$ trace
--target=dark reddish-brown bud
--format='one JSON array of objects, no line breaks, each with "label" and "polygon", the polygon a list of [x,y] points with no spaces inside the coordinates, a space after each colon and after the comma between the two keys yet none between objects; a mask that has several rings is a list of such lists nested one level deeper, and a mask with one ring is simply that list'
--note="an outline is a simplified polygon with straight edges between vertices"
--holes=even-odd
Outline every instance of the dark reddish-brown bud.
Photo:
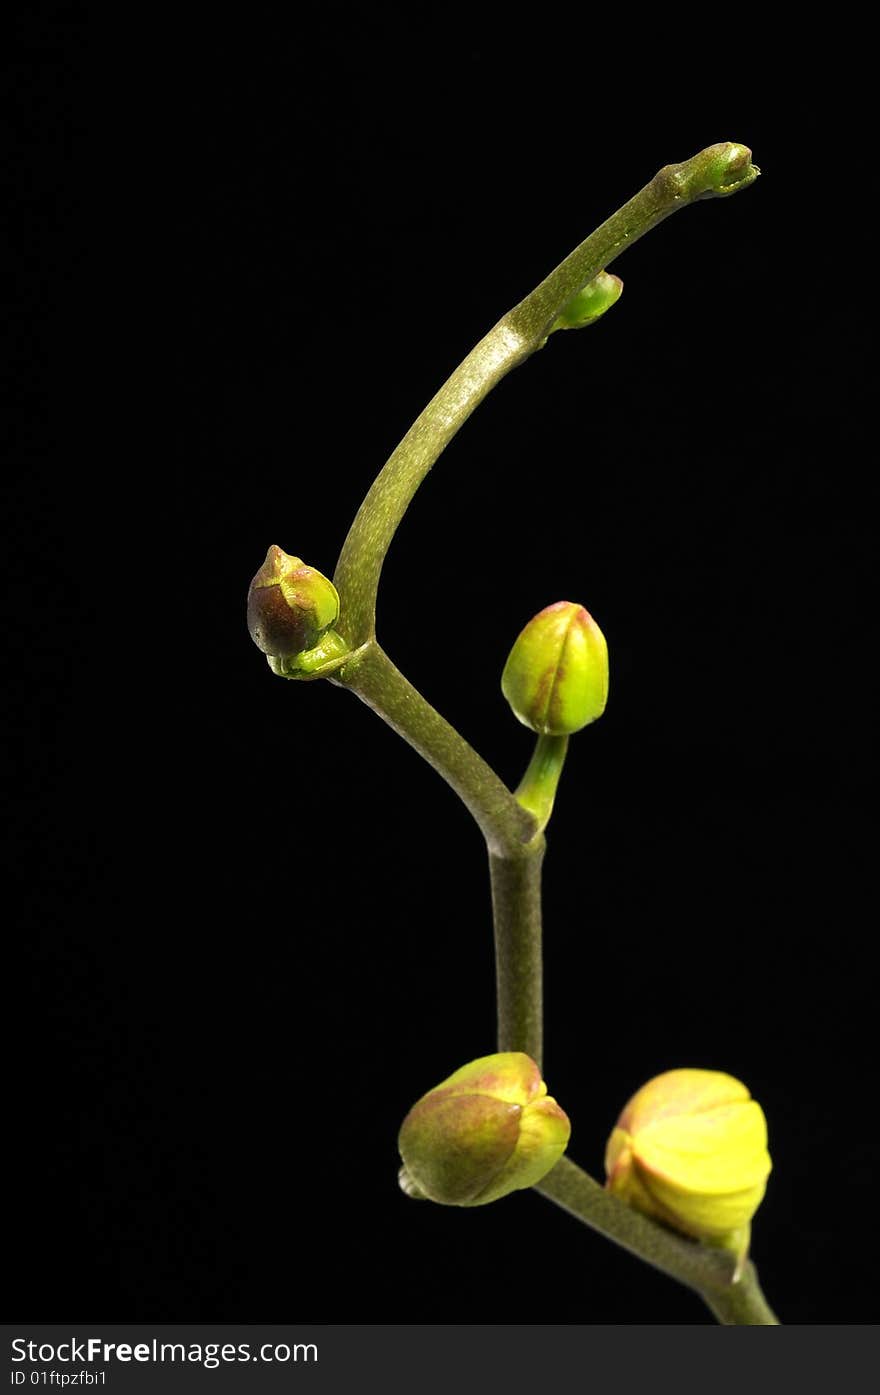
[{"label": "dark reddish-brown bud", "polygon": [[291,557],[274,544],[269,548],[264,562],[250,584],[247,605],[248,630],[253,641],[263,653],[281,659],[291,659],[315,647],[335,622],[339,613],[339,597],[331,581],[296,557]]}]

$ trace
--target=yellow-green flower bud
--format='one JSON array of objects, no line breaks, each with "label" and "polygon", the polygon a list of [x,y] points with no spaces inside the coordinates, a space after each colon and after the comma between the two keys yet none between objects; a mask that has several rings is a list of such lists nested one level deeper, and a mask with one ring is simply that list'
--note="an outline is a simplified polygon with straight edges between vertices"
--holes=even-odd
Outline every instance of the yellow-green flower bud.
[{"label": "yellow-green flower bud", "polygon": [[742,1260],[747,1252],[751,1219],[763,1197],[772,1164],[767,1149],[767,1129],[763,1111],[741,1082],[722,1072],[680,1068],[661,1074],[642,1087],[627,1103],[608,1142],[605,1161],[609,1190],[637,1209],[690,1236],[732,1249]]},{"label": "yellow-green flower bud", "polygon": [[279,659],[291,659],[314,648],[339,616],[339,597],[331,581],[296,557],[291,557],[274,545],[268,549],[265,561],[251,582],[248,593],[247,612],[248,629],[254,642],[263,653]]},{"label": "yellow-green flower bud", "polygon": [[507,1052],[480,1058],[461,1068],[416,1103],[405,1119],[399,1134],[399,1148],[405,1171],[401,1184],[410,1195],[420,1195],[441,1204],[464,1206],[482,1205],[537,1182],[553,1167],[565,1151],[570,1133],[570,1120],[548,1093],[535,1061],[521,1052]]},{"label": "yellow-green flower bud", "polygon": [[519,721],[539,734],[561,736],[577,732],[601,715],[607,703],[609,680],[607,643],[597,624],[582,606],[562,600],[547,607],[534,617],[522,631],[511,650],[502,675],[502,691]]}]

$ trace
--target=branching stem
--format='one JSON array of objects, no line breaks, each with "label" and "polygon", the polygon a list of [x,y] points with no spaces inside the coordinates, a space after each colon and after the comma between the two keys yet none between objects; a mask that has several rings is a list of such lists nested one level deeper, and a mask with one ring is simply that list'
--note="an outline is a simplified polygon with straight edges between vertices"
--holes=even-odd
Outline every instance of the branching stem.
[{"label": "branching stem", "polygon": [[754,1265],[747,1260],[740,1280],[732,1282],[735,1260],[729,1252],[696,1243],[667,1230],[613,1196],[566,1156],[534,1189],[585,1223],[663,1272],[698,1292],[721,1323],[728,1325],[776,1325],[778,1320],[770,1309],[761,1290]]},{"label": "branching stem", "polygon": [[[480,826],[489,850],[497,960],[498,1050],[522,1050],[541,1063],[542,1027],[540,876],[545,847],[543,834],[565,753],[565,742],[540,742],[517,797],[393,665],[375,641],[376,594],[384,558],[396,530],[420,483],[469,415],[503,376],[541,346],[564,307],[625,248],[676,210],[704,197],[729,194],[747,186],[758,175],[746,146],[727,143],[708,147],[690,160],[663,168],[640,192],[575,249],[532,293],[499,321],[468,355],[412,426],[375,481],[355,519],[341,552],[334,579],[342,605],[337,630],[353,655],[332,672],[331,681],[352,689],[406,740],[454,787]],[[615,1198],[566,1157],[535,1188],[596,1230],[700,1293],[721,1323],[768,1325],[777,1322],[763,1297],[751,1262],[733,1284],[733,1256],[673,1234]]]}]

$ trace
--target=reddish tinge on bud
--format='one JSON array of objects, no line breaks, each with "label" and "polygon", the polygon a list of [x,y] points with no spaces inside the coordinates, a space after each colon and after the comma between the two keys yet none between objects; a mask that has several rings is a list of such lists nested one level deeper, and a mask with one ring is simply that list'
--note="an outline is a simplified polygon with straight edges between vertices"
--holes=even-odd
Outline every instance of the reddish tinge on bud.
[{"label": "reddish tinge on bud", "polygon": [[537,1064],[524,1053],[507,1052],[479,1058],[458,1070],[413,1105],[400,1130],[399,1147],[404,1166],[400,1181],[405,1192],[446,1205],[481,1206],[517,1190],[535,1185],[558,1161],[567,1145],[571,1128],[566,1114],[549,1095]]},{"label": "reddish tinge on bud", "polygon": [[291,557],[274,544],[269,548],[264,562],[250,584],[247,605],[247,619],[249,632],[254,642],[263,653],[279,659],[291,659],[315,647],[339,616],[339,597],[331,581],[296,557]]},{"label": "reddish tinge on bud", "polygon": [[513,646],[502,674],[502,690],[518,720],[538,734],[560,736],[575,733],[601,715],[607,702],[609,677],[607,644],[599,627],[584,607],[571,602],[561,601],[546,607],[527,624]]}]

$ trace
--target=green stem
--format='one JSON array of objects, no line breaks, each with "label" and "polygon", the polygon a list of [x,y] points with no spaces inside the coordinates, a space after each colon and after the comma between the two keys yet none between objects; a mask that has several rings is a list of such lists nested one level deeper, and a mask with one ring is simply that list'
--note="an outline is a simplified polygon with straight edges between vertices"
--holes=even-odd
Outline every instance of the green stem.
[{"label": "green stem", "polygon": [[535,816],[541,831],[545,828],[550,818],[555,800],[556,791],[568,749],[568,736],[542,735],[538,737],[530,763],[516,791],[516,798],[521,805]]},{"label": "green stem", "polygon": [[735,1259],[728,1252],[699,1244],[662,1227],[613,1196],[567,1157],[563,1157],[551,1171],[534,1189],[591,1227],[663,1272],[698,1292],[721,1323],[732,1325],[775,1325],[778,1321],[767,1304],[759,1285],[754,1264],[747,1262],[740,1280],[733,1282]]},{"label": "green stem", "polygon": [[[374,640],[351,658],[330,680],[352,689],[444,776],[470,809],[490,843],[490,865],[496,944],[498,1023],[498,1050],[520,1050],[542,1063],[541,870],[546,843],[535,822],[474,751],[404,678]],[[721,1322],[772,1322],[750,1265],[737,1285],[731,1283],[734,1261],[726,1252],[694,1244],[661,1227],[619,1201],[565,1157],[536,1189],[633,1253],[701,1292]]]},{"label": "green stem", "polygon": [[524,1051],[540,1064],[542,1047],[541,869],[546,844],[535,820],[463,738],[413,687],[374,640],[363,646],[329,680],[354,692],[431,764],[461,797],[483,832],[489,852],[496,949],[498,1049]]},{"label": "green stem", "polygon": [[[467,356],[413,424],[380,473],[361,506],[343,546],[333,579],[342,602],[338,631],[353,649],[374,637],[377,585],[384,559],[395,532],[418,487],[449,442],[490,390],[512,369],[540,348],[565,305],[622,251],[672,213],[701,198],[732,193],[754,181],[758,172],[746,147],[730,142],[711,146],[681,164],[666,166],[636,195],[580,245],[529,295],[502,318]],[[408,350],[402,337],[401,354]]]},{"label": "green stem", "polygon": [[[425,409],[390,458],[364,500],[343,547],[334,578],[342,606],[337,631],[354,652],[329,679],[353,690],[433,765],[462,798],[484,833],[489,848],[496,933],[499,1050],[524,1050],[540,1063],[542,1016],[541,981],[540,872],[545,847],[542,834],[565,753],[564,747],[538,747],[517,799],[463,739],[406,680],[375,642],[376,593],[383,562],[394,533],[421,481],[469,415],[503,376],[542,345],[563,308],[622,251],[675,210],[705,196],[730,194],[752,182],[758,174],[745,147],[727,142],[707,148],[687,162],[668,166],[583,243],[481,340]],[[680,1238],[622,1204],[565,1157],[536,1189],[616,1242],[699,1292],[723,1323],[771,1324],[776,1321],[763,1299],[752,1264],[734,1285],[732,1256]]]},{"label": "green stem", "polygon": [[497,1048],[499,1052],[518,1051],[526,1053],[540,1066],[542,1062],[543,1012],[542,981],[541,870],[546,844],[540,833],[516,855],[490,854],[490,872],[495,933],[497,1008]]},{"label": "green stem", "polygon": [[767,1302],[760,1285],[755,1265],[748,1261],[738,1283],[728,1285],[721,1289],[703,1289],[700,1294],[720,1324],[727,1325],[779,1325],[779,1320]]},{"label": "green stem", "polygon": [[460,796],[483,832],[490,852],[504,856],[517,855],[535,836],[537,829],[534,817],[519,805],[513,795],[493,771],[449,723],[438,713],[400,672],[374,640],[364,645],[329,680],[352,690],[432,765]]}]

